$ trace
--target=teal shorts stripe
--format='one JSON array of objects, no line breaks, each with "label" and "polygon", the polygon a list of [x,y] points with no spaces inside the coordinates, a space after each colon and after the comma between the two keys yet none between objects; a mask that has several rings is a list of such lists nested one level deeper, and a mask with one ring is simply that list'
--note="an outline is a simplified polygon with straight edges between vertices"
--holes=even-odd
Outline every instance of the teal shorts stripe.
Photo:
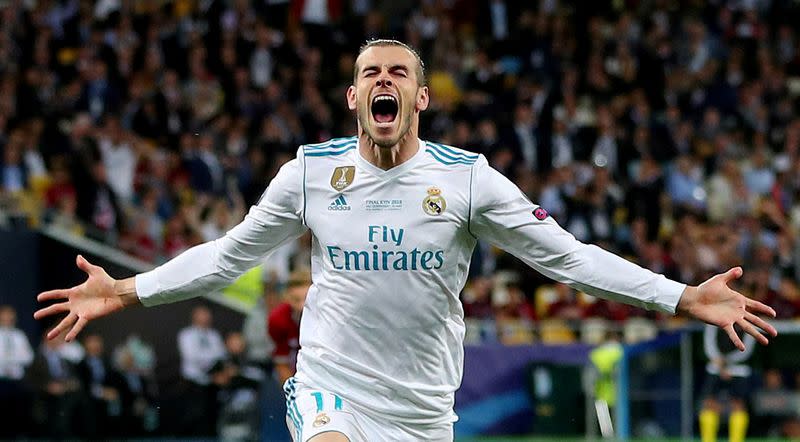
[{"label": "teal shorts stripe", "polygon": [[302,434],[303,418],[297,406],[295,399],[296,392],[296,388],[294,378],[290,378],[288,385],[290,393],[289,397],[287,401],[287,411],[291,410],[291,414],[294,418],[293,422],[295,426],[297,434],[297,440],[300,441],[302,440]]},{"label": "teal shorts stripe", "polygon": [[323,400],[322,393],[320,392],[314,392],[310,394],[315,397],[316,402],[317,410],[318,413],[322,411],[323,409]]},{"label": "teal shorts stripe", "polygon": [[296,389],[294,384],[294,380],[292,378],[291,384],[292,396],[292,406],[301,426],[303,425],[303,419],[302,415],[299,411],[295,398]]}]

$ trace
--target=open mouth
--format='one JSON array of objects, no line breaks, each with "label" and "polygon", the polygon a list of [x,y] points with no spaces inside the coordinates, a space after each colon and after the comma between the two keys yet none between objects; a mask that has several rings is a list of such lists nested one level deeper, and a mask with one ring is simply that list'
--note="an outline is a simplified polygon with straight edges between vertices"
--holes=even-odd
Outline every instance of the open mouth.
[{"label": "open mouth", "polygon": [[371,109],[372,115],[376,122],[381,123],[390,123],[394,121],[397,115],[399,109],[396,97],[389,95],[378,95],[372,99]]}]

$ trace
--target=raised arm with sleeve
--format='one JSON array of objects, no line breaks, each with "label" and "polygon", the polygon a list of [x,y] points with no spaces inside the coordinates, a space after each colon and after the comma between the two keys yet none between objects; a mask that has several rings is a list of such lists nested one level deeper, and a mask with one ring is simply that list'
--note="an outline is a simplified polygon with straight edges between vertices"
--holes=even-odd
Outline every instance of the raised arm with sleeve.
[{"label": "raised arm with sleeve", "polygon": [[652,272],[598,247],[581,243],[561,227],[542,209],[533,204],[518,187],[493,168],[481,157],[474,165],[471,189],[472,205],[469,223],[470,232],[477,237],[486,240],[507,251],[546,276],[592,295],[645,308],[674,314],[686,285],[670,280],[663,276]]},{"label": "raised arm with sleeve", "polygon": [[151,306],[178,301],[216,291],[228,285],[244,272],[258,264],[261,257],[286,242],[302,235],[307,229],[302,220],[303,194],[303,166],[300,159],[294,159],[283,166],[270,184],[258,203],[250,209],[244,220],[221,238],[194,247],[153,270],[136,276],[135,281],[136,294],[143,305]]}]

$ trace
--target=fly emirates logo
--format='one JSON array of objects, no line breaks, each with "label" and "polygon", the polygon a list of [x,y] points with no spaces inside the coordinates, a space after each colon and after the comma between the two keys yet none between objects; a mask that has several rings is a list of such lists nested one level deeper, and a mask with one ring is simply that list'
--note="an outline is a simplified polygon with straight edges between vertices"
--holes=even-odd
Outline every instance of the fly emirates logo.
[{"label": "fly emirates logo", "polygon": [[416,247],[410,250],[402,248],[405,233],[405,229],[379,225],[368,226],[367,239],[370,245],[367,250],[345,250],[337,246],[327,246],[327,252],[334,269],[350,271],[386,271],[431,270],[440,269],[444,264],[445,255],[444,250],[421,250]]}]

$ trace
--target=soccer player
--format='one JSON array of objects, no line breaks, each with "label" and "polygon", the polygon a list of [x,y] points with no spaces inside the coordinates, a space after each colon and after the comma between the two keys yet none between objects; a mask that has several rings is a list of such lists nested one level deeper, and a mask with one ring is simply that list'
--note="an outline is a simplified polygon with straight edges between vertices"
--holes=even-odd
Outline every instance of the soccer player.
[{"label": "soccer player", "polygon": [[430,104],[422,62],[414,50],[398,41],[374,40],[363,46],[355,62],[353,85],[347,91],[345,100],[358,119],[358,136],[299,147],[297,158],[284,165],[245,219],[222,238],[195,247],[155,269],[121,281],[110,278],[103,269],[78,256],[77,264],[89,277],[79,286],[39,294],[39,301],[67,300],[39,310],[34,317],[68,313],[50,335],[69,329],[67,339],[73,339],[89,321],[139,303],[149,307],[216,291],[259,262],[262,255],[311,229],[312,233],[312,285],[308,293],[301,323],[297,373],[286,382],[288,424],[297,441],[453,440],[454,396],[462,377],[464,324],[459,294],[465,283],[470,257],[478,238],[495,243],[545,275],[593,295],[668,313],[681,312],[724,329],[737,348],[744,349],[734,323],[763,344],[769,343],[764,333],[775,336],[777,331],[757,314],[776,315],[771,308],[731,290],[726,284],[743,274],[738,266],[695,287],[671,281],[601,249],[576,240],[479,154],[419,139],[419,116]]}]

